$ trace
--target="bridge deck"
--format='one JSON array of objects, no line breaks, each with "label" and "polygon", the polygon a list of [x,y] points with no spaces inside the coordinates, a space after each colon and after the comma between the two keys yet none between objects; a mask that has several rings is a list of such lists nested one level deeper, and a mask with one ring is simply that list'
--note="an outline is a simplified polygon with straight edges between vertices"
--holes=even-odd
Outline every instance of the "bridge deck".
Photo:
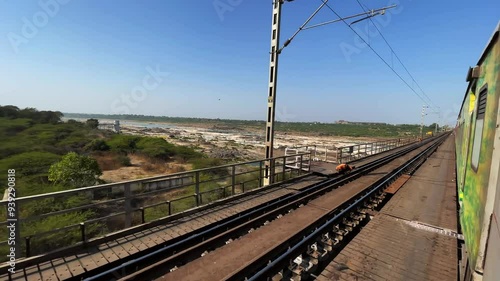
[{"label": "bridge deck", "polygon": [[[173,220],[165,224],[137,232],[112,241],[89,247],[83,250],[48,261],[41,262],[35,265],[16,270],[16,274],[11,276],[12,280],[64,280],[101,266],[112,263],[144,250],[166,242],[174,238],[225,218],[287,194],[294,192],[324,179],[322,176],[310,175],[295,183],[284,184],[230,201],[179,219]],[[335,164],[328,164],[315,166],[311,169],[325,175],[335,174]],[[355,165],[361,165],[392,153],[403,148],[401,147],[363,159],[357,160]],[[8,275],[1,275],[0,280],[8,280]]]},{"label": "bridge deck", "polygon": [[354,197],[361,192],[407,161],[419,152],[414,151],[385,165],[361,177],[308,202],[307,204],[280,218],[272,221],[266,225],[260,227],[254,231],[239,238],[228,244],[216,249],[208,254],[185,265],[170,273],[166,273],[160,268],[156,269],[156,274],[166,274],[154,280],[161,281],[170,281],[183,280],[188,281],[205,280],[209,281],[224,280],[231,280],[233,274],[253,261],[260,259],[285,241],[293,237],[297,237],[301,230],[308,227],[322,217],[331,213],[349,199]]},{"label": "bridge deck", "polygon": [[455,160],[453,139],[451,136],[417,171],[390,200],[385,206],[360,232],[323,271],[318,277],[318,281],[333,280],[435,280],[444,281],[457,279],[457,225],[456,188],[454,170]]},{"label": "bridge deck", "polygon": [[[324,177],[309,175],[297,182],[287,183],[233,200],[224,203],[209,209],[198,212],[170,222],[166,224],[141,231],[112,241],[88,248],[79,252],[19,270],[12,276],[12,280],[26,280],[30,281],[41,280],[64,280],[101,266],[121,259],[143,250],[168,241],[174,238],[225,218],[287,194],[293,193],[307,186],[322,181]],[[0,280],[9,280],[8,275],[2,275]]]}]

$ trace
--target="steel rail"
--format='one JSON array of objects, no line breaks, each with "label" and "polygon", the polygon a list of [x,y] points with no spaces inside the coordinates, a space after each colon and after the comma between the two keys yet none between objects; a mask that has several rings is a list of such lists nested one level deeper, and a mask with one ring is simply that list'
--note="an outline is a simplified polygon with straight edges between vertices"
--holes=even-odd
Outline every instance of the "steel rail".
[{"label": "steel rail", "polygon": [[212,243],[212,249],[214,244],[219,244],[226,241],[236,233],[242,233],[246,229],[251,228],[251,224],[261,223],[273,216],[295,207],[316,197],[321,194],[355,179],[385,164],[390,161],[399,157],[417,148],[425,145],[434,140],[434,138],[411,146],[394,154],[378,159],[362,166],[356,171],[346,176],[329,179],[311,186],[295,194],[276,199],[272,202],[265,203],[254,208],[235,215],[218,222],[216,226],[209,225],[198,230],[170,240],[167,245],[152,251],[145,253],[136,258],[99,273],[90,271],[85,275],[93,277],[85,279],[89,281],[94,280],[111,280],[128,272],[144,268],[137,273],[133,273],[123,280],[143,280],[143,272],[147,272],[152,266],[150,265],[145,267],[141,263],[155,264],[160,263],[164,266],[167,264],[173,266],[185,262],[187,256],[195,256],[204,251],[195,246],[202,244],[206,246]]},{"label": "steel rail", "polygon": [[[380,191],[398,177],[409,170],[413,171],[431,154],[436,150],[439,145],[443,143],[446,138],[441,136],[436,142],[389,174],[359,193],[336,210],[334,216],[328,219],[319,226],[311,226],[310,229],[301,231],[302,235],[298,235],[301,241],[285,241],[277,247],[285,250],[282,254],[277,257],[275,256],[273,262],[268,262],[274,258],[267,255],[249,264],[225,280],[242,280],[248,277],[247,281],[268,280],[288,265],[291,260],[307,251],[308,247],[316,241],[319,236],[331,230],[333,225],[338,224],[340,220],[371,198],[378,191]],[[255,273],[256,268],[260,269]],[[275,252],[271,250],[270,253]]]}]

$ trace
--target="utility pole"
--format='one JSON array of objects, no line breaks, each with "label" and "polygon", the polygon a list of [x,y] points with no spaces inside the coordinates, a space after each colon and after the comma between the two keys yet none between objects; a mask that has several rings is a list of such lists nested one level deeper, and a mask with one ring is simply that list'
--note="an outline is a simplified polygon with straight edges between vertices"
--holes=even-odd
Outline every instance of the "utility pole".
[{"label": "utility pole", "polygon": [[266,125],[265,146],[265,157],[266,159],[265,166],[264,185],[268,185],[274,182],[274,160],[272,159],[273,155],[274,139],[274,124],[275,116],[276,94],[278,67],[278,56],[280,32],[281,8],[284,0],[273,0],[273,9],[272,26],[271,39],[270,62],[269,79],[268,98],[267,102],[268,104]]},{"label": "utility pole", "polygon": [[283,48],[287,47],[300,31],[326,25],[337,22],[361,16],[366,17],[351,23],[351,24],[374,17],[378,15],[384,15],[387,9],[395,8],[396,5],[389,6],[364,12],[359,14],[349,16],[310,26],[306,26],[313,17],[318,13],[320,9],[327,5],[328,0],[322,0],[323,3],[319,6],[305,22],[284,44],[280,49],[279,43],[281,19],[281,9],[284,2],[291,2],[294,0],[272,0],[273,12],[272,18],[271,41],[269,72],[269,83],[267,99],[267,114],[265,140],[265,167],[263,184],[268,185],[274,183],[275,163],[273,157],[274,135],[275,114],[278,70],[278,58]]},{"label": "utility pole", "polygon": [[440,107],[437,107],[438,111],[436,112],[438,115],[438,120],[435,127],[435,134],[436,136],[438,132],[438,128],[440,121],[441,123],[441,116]]},{"label": "utility pole", "polygon": [[438,131],[438,124],[440,121],[439,122],[440,117],[438,117],[438,121],[435,126],[435,135],[437,135]]},{"label": "utility pole", "polygon": [[423,105],[422,108],[421,116],[421,120],[420,135],[421,139],[423,139],[423,131],[424,119],[425,114],[426,116],[425,112],[425,109],[429,107],[425,105]]}]

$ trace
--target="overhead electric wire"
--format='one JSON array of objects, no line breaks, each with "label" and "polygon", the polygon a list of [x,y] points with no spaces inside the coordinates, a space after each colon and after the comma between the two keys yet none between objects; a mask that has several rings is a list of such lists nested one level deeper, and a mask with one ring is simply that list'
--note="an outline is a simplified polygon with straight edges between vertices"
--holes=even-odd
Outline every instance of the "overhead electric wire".
[{"label": "overhead electric wire", "polygon": [[326,4],[329,0],[325,0],[309,17],[300,27],[289,39],[287,39],[283,46],[277,51],[278,55],[282,50],[290,44],[293,39],[297,36],[299,32],[303,30],[304,28],[310,21]]},{"label": "overhead electric wire", "polygon": [[[373,21],[371,18],[369,18],[373,25],[381,36],[391,51],[408,74],[411,78],[414,83],[415,83],[422,93],[434,107],[436,107],[433,103],[432,101],[412,75],[404,64],[399,57],[390,44],[381,31]],[[366,12],[366,9],[370,10],[370,9],[363,5],[360,1],[361,0],[356,0],[357,2],[364,12]]]},{"label": "overhead electric wire", "polygon": [[326,0],[319,0],[339,18],[346,24],[346,26],[350,28],[367,46],[384,62],[403,83],[407,85],[407,87],[413,91],[426,105],[430,106],[428,102],[410,86],[406,80],[402,78],[402,76],[380,55],[379,55],[371,45],[367,43],[365,39],[357,32],[353,29],[351,25],[350,25],[332,8],[324,1]]}]

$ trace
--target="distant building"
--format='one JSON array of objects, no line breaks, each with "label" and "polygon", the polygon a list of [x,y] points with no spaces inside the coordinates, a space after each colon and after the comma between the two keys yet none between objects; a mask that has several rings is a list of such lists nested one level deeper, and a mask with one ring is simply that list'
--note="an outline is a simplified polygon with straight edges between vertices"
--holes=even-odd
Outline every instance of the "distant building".
[{"label": "distant building", "polygon": [[117,133],[120,133],[121,131],[120,124],[119,120],[115,120],[114,123],[99,123],[98,128],[104,130],[109,130],[113,131]]},{"label": "distant building", "polygon": [[343,124],[360,125],[388,125],[387,123],[377,122],[353,122],[345,120],[339,120],[334,123],[339,124]]},{"label": "distant building", "polygon": [[381,122],[353,122],[350,124],[363,125],[389,125],[389,124]]}]

